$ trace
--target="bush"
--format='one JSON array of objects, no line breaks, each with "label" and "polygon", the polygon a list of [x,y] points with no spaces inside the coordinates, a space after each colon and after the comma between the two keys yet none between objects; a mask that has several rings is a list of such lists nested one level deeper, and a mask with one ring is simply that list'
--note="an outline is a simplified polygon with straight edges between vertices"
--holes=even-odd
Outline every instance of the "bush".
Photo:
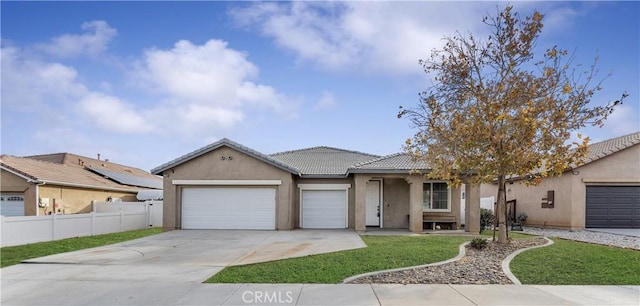
[{"label": "bush", "polygon": [[491,229],[492,226],[494,222],[494,215],[492,211],[488,209],[482,208],[481,207],[480,222],[480,231],[481,233],[487,229]]},{"label": "bush", "polygon": [[471,240],[470,245],[472,247],[475,249],[480,250],[486,247],[487,243],[487,240],[483,238],[473,238],[475,239]]}]

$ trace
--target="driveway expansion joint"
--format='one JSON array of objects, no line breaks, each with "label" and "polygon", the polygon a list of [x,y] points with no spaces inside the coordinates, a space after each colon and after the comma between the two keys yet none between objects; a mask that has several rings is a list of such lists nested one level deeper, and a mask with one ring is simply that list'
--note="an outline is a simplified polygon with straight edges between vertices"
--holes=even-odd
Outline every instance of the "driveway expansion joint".
[{"label": "driveway expansion joint", "polygon": [[517,250],[506,257],[502,262],[502,270],[511,281],[516,285],[522,285],[518,278],[512,273],[509,267],[512,260],[519,254],[526,251],[537,248],[546,247],[552,245],[554,242],[550,239],[546,237],[541,237],[548,241],[543,245],[539,245],[521,249]]},{"label": "driveway expansion joint", "polygon": [[461,259],[465,256],[466,252],[466,246],[471,242],[463,242],[459,247],[459,253],[456,257],[443,261],[433,263],[414,266],[382,270],[364,273],[349,277],[343,280],[342,284],[346,284],[360,278],[370,276],[377,275],[382,273],[403,271],[434,266],[437,266],[457,261]]}]

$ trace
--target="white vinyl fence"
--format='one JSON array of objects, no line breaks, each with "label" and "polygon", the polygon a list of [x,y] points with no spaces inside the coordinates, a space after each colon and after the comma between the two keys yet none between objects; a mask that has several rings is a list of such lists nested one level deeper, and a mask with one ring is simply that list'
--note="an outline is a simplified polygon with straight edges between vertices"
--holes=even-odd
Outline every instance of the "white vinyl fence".
[{"label": "white vinyl fence", "polygon": [[492,196],[490,197],[484,197],[480,199],[480,207],[483,208],[488,209],[492,211],[494,211],[495,199],[496,198]]},{"label": "white vinyl fence", "polygon": [[148,228],[152,226],[161,226],[162,214],[159,213],[160,223],[157,222],[157,216],[153,217],[157,208],[162,212],[162,201],[152,201],[156,204],[143,202],[134,209],[133,206],[115,210],[111,207],[105,210],[112,209],[112,212],[95,212],[83,214],[9,217],[0,216],[0,226],[1,246],[8,246],[63,239],[67,238],[96,235]]},{"label": "white vinyl fence", "polygon": [[122,211],[127,212],[148,212],[148,221],[149,227],[162,227],[163,211],[163,201],[153,200],[149,200],[144,202],[93,202],[93,212],[98,213],[109,213]]}]

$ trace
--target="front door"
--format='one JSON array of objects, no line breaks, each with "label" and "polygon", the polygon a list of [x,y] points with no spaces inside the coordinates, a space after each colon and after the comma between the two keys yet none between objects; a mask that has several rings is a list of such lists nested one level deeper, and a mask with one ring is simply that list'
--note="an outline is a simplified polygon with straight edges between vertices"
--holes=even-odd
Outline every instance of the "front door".
[{"label": "front door", "polygon": [[377,181],[369,181],[366,185],[366,226],[380,226],[381,204],[380,194],[381,182],[376,180]]}]

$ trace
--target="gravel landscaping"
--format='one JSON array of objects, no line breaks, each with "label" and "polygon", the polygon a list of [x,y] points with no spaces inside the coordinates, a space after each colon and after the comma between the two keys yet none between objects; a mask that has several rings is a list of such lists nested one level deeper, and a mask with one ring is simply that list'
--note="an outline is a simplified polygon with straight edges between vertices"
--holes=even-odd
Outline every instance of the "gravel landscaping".
[{"label": "gravel landscaping", "polygon": [[572,240],[592,243],[625,248],[640,249],[640,237],[628,236],[624,235],[590,231],[574,231],[555,229],[545,229],[541,228],[525,227],[523,232],[525,233],[549,237],[555,237]]},{"label": "gravel landscaping", "polygon": [[474,249],[467,245],[465,256],[458,261],[436,266],[425,267],[392,272],[384,272],[376,275],[366,276],[350,282],[356,284],[379,283],[410,284],[513,284],[504,273],[501,266],[502,261],[510,254],[520,249],[538,245],[542,245],[547,242],[544,238],[536,238],[526,239],[516,239],[505,245],[490,242],[484,249],[480,250]]}]

